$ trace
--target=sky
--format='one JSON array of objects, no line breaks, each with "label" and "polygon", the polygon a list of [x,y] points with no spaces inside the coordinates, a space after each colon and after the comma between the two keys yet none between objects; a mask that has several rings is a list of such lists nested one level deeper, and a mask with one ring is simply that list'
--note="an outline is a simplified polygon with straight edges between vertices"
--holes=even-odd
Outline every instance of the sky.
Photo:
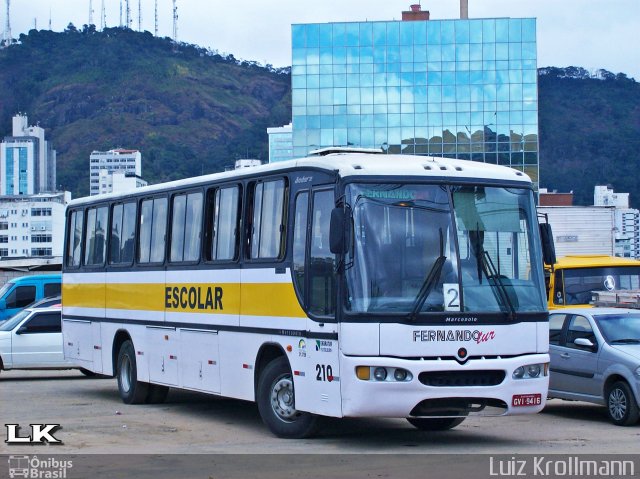
[{"label": "sky", "polygon": [[[354,21],[400,20],[402,10],[408,10],[412,0],[296,0],[245,0],[237,2],[222,0],[176,0],[178,15],[178,40],[219,51],[224,54],[233,54],[236,58],[281,67],[291,65],[291,24]],[[602,68],[615,73],[621,72],[640,81],[640,49],[637,38],[640,27],[640,0],[469,0],[469,18],[524,17],[537,17],[538,37],[538,67],[553,66],[560,67],[577,66],[592,70]],[[111,27],[120,25],[120,2],[125,7],[125,0],[11,0],[10,9],[11,30],[13,38],[33,28],[46,29],[61,31],[71,22],[78,28],[89,22],[90,3],[93,8],[93,22],[100,29],[102,4],[105,5],[106,25]],[[138,29],[138,6],[141,1],[142,29],[154,32],[154,5],[158,4],[158,35],[164,37],[173,35],[173,0],[129,0],[133,29]],[[432,19],[459,19],[459,0],[422,0],[422,9],[430,11]],[[0,31],[4,31],[6,22],[6,0],[0,0]]]}]

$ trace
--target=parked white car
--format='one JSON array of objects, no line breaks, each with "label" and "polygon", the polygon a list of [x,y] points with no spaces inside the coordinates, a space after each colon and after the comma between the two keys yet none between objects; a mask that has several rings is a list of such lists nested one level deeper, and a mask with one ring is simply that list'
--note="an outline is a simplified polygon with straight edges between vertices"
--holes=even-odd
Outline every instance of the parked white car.
[{"label": "parked white car", "polygon": [[552,311],[550,315],[550,370],[549,397],[590,402],[606,406],[609,418],[615,425],[630,426],[637,423],[640,415],[640,310],[615,308],[567,308]]},{"label": "parked white car", "polygon": [[[57,306],[38,308],[28,308],[19,312],[14,316],[0,324],[0,370],[21,369],[70,369],[76,367],[69,361],[64,359],[61,326],[61,306]],[[87,370],[86,373],[93,374]]]}]

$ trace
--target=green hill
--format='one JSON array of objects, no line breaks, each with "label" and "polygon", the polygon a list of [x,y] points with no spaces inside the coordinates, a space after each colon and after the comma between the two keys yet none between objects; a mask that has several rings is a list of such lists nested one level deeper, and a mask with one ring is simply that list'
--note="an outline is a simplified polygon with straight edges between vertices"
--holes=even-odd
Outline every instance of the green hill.
[{"label": "green hill", "polygon": [[[93,151],[120,147],[141,149],[143,156],[143,177],[153,183],[222,170],[236,159],[248,157],[266,160],[268,156],[267,127],[287,124],[291,118],[290,76],[288,69],[273,69],[191,45],[176,45],[169,39],[115,27],[98,33],[93,26],[78,30],[70,24],[65,32],[35,31],[20,36],[19,43],[0,52],[0,136],[10,135],[12,115],[25,112],[31,121],[41,124],[58,152],[58,185],[73,192],[74,197],[88,194],[89,154]],[[574,190],[576,204],[591,204],[594,184],[610,184],[617,191],[631,193],[632,204],[640,207],[640,178],[636,173],[640,147],[640,84],[622,74],[617,75],[600,70],[595,78],[582,68],[571,67],[563,69],[550,67],[539,70],[540,168],[541,186],[562,191]]]},{"label": "green hill", "polygon": [[549,68],[539,70],[539,102],[540,170],[541,186],[564,192],[574,190],[574,204],[593,205],[593,186],[610,184],[618,192],[628,192],[632,203],[636,208],[640,207],[640,176],[636,173],[640,162],[640,84],[622,74],[615,75],[600,69],[595,79],[583,68],[570,67],[565,69]]},{"label": "green hill", "polygon": [[17,112],[27,113],[30,121],[42,125],[58,153],[58,185],[73,192],[74,196],[88,194],[88,164],[91,151],[120,147],[141,149],[143,155],[143,177],[153,183],[222,170],[236,159],[248,157],[266,160],[268,156],[266,127],[290,122],[290,78],[287,71],[264,68],[250,62],[240,62],[191,45],[176,45],[168,39],[118,28],[97,32],[91,26],[78,31],[71,24],[64,33],[34,30],[20,37],[20,43],[0,51],[0,132],[3,137],[11,133],[11,117]]}]

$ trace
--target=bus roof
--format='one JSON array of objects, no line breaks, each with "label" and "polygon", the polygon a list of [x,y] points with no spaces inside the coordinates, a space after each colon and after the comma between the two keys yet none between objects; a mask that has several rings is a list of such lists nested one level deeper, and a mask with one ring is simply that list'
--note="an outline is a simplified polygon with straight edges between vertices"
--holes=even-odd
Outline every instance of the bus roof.
[{"label": "bus roof", "polygon": [[606,267],[607,266],[640,266],[640,261],[630,258],[626,258],[604,255],[597,255],[569,255],[559,258],[554,266],[555,269],[570,268]]},{"label": "bus roof", "polygon": [[297,159],[228,171],[148,186],[123,193],[112,193],[80,198],[72,201],[69,205],[79,205],[105,199],[109,199],[132,195],[147,194],[168,189],[200,185],[223,180],[273,174],[279,171],[288,171],[294,169],[320,169],[335,173],[344,178],[351,176],[385,176],[396,177],[418,176],[439,178],[446,177],[454,181],[458,179],[474,179],[495,180],[522,183],[524,187],[531,185],[531,180],[525,173],[508,167],[474,161],[435,157],[408,155],[343,152],[320,156]]}]

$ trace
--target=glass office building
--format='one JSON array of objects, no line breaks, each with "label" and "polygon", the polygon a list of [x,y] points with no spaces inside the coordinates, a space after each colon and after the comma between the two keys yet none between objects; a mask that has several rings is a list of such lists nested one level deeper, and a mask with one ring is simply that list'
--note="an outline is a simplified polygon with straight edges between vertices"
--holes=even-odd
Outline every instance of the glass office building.
[{"label": "glass office building", "polygon": [[292,104],[294,157],[305,156],[310,150],[331,146],[355,146],[382,149],[387,152],[452,157],[511,166],[526,172],[538,184],[538,130],[536,32],[536,19],[492,19],[365,22],[353,23],[302,24],[292,25]]}]

